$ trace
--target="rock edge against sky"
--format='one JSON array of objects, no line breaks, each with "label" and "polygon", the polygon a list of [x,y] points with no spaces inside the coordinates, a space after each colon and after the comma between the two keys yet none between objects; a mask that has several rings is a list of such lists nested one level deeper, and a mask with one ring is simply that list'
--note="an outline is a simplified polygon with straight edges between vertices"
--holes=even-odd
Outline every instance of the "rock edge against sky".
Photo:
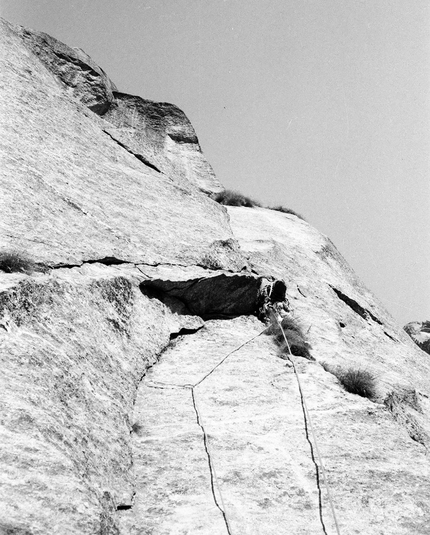
[{"label": "rock edge against sky", "polygon": [[[262,208],[222,207],[209,197],[223,189],[201,151],[194,129],[178,107],[123,94],[81,49],[72,49],[51,37],[1,21],[2,150],[0,216],[1,252],[25,253],[39,269],[31,273],[0,273],[0,341],[2,365],[0,396],[0,534],[57,534],[277,533],[314,534],[336,532],[307,418],[311,416],[342,533],[394,534],[427,533],[430,529],[430,474],[428,455],[430,431],[430,363],[428,355],[416,346],[354,274],[328,238],[296,216]],[[295,356],[295,368],[280,355],[259,311],[262,291],[275,281],[285,282],[290,314],[306,334],[313,360]],[[371,400],[346,392],[335,375],[338,369],[368,370],[376,379],[376,390]],[[304,413],[296,379],[301,382],[309,414]]]}]

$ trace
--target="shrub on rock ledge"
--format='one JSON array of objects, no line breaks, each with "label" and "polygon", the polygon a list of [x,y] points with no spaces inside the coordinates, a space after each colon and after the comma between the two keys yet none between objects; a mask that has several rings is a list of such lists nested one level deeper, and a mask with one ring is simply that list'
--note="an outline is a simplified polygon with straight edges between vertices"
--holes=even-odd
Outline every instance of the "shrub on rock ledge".
[{"label": "shrub on rock ledge", "polygon": [[[289,348],[293,356],[300,356],[310,360],[315,360],[310,353],[311,346],[306,340],[301,327],[295,319],[290,316],[285,316],[281,321],[281,325],[274,320],[272,320],[272,324],[269,330],[269,334],[273,336],[280,349],[281,356],[284,355],[288,358],[290,353]],[[284,341],[286,337],[288,344]]]},{"label": "shrub on rock ledge", "polygon": [[288,214],[293,215],[305,221],[306,221],[305,218],[298,213],[291,209],[280,205],[281,206],[270,207],[271,210],[273,210]]},{"label": "shrub on rock ledge", "polygon": [[374,375],[369,371],[351,368],[344,369],[339,366],[331,366],[325,363],[322,363],[323,368],[330,373],[336,376],[336,377],[344,388],[348,392],[365,397],[370,399],[376,397],[376,380]]},{"label": "shrub on rock ledge", "polygon": [[233,206],[256,207],[260,206],[259,203],[245,196],[238,192],[231,190],[225,190],[217,194],[213,198],[217,203],[224,205]]},{"label": "shrub on rock ledge", "polygon": [[35,270],[35,263],[24,256],[16,252],[2,252],[0,255],[0,270],[9,273],[30,273]]}]

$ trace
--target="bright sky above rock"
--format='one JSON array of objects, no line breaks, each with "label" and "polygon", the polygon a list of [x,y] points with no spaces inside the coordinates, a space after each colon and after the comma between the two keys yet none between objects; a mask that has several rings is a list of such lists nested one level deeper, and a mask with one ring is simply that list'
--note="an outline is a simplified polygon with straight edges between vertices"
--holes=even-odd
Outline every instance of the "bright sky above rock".
[{"label": "bright sky above rock", "polygon": [[48,33],[71,46],[83,48],[108,74],[121,91],[153,100],[172,102],[184,110],[194,126],[203,149],[221,182],[268,205],[282,204],[303,214],[310,223],[329,236],[357,273],[400,323],[430,319],[430,167],[429,163],[430,101],[430,3],[426,0],[44,0],[0,0],[1,16],[12,22]]}]

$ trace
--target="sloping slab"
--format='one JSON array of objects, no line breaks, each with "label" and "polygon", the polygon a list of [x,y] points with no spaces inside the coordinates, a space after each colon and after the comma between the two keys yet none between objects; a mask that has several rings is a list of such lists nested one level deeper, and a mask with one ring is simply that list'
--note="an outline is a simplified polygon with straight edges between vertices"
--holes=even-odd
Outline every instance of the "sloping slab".
[{"label": "sloping slab", "polygon": [[312,347],[312,356],[318,361],[346,368],[369,370],[376,377],[378,401],[388,400],[394,394],[397,399],[403,398],[405,402],[395,404],[394,415],[405,424],[413,437],[430,447],[430,360],[427,355],[418,349],[406,333],[396,325],[392,318],[370,291],[366,289],[331,242],[308,223],[292,215],[287,215],[271,210],[256,208],[251,211],[244,208],[228,207],[232,228],[253,269],[262,276],[268,273],[287,282],[287,293],[293,315],[301,325]]},{"label": "sloping slab", "polygon": [[64,534],[91,535],[98,533],[115,533],[115,517],[117,508],[129,506],[133,501],[134,485],[130,445],[131,415],[137,387],[147,368],[154,363],[158,354],[169,342],[169,337],[183,329],[199,329],[203,323],[200,318],[184,316],[173,312],[159,301],[146,298],[127,276],[110,267],[93,265],[90,270],[76,268],[34,278],[21,275],[1,275],[9,284],[3,284],[0,293],[0,360],[2,372],[0,376],[0,533]]},{"label": "sloping slab", "polygon": [[14,24],[13,29],[22,39],[27,48],[39,58],[50,71],[64,83],[73,95],[95,113],[102,114],[107,111],[113,100],[113,92],[117,89],[103,70],[82,50],[78,48],[72,48],[49,35],[45,33],[28,29]]},{"label": "sloping slab", "polygon": [[[227,321],[211,320],[196,334],[178,338],[146,376],[139,389],[134,414],[133,455],[136,480],[136,495],[133,507],[119,513],[120,533],[124,535],[190,533],[213,535],[238,534],[244,535],[289,533],[308,535],[336,532],[321,473],[317,479],[315,440],[305,422],[296,377],[290,365],[278,357],[272,339],[261,333],[265,326],[254,318],[242,317]],[[384,407],[343,391],[338,382],[317,363],[297,358],[297,366],[327,474],[341,532],[371,535],[424,533],[430,529],[430,509],[427,498],[430,494],[430,469],[424,448],[409,438]]]},{"label": "sloping slab", "polygon": [[113,258],[124,261],[154,264],[160,263],[199,264],[237,270],[244,266],[233,240],[225,209],[211,200],[186,180],[178,182],[146,165],[102,130],[101,119],[71,97],[67,89],[24,45],[21,39],[5,22],[1,22],[1,79],[0,146],[2,162],[0,180],[0,231],[2,238],[2,250],[12,249],[28,252],[35,261],[51,264],[79,264],[86,260]]}]

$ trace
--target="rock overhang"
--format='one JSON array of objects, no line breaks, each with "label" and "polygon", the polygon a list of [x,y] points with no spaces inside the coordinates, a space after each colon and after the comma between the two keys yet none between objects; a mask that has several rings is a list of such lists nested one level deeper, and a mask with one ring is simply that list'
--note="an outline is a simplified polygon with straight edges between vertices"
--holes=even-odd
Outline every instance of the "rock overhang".
[{"label": "rock overhang", "polygon": [[[201,277],[184,280],[160,279],[154,278],[140,282],[140,289],[146,295],[157,298],[162,301],[167,297],[172,297],[182,302],[190,314],[200,316],[205,320],[210,319],[230,318],[243,315],[253,315],[263,318],[265,317],[264,305],[276,301],[282,301],[285,297],[285,283],[279,280],[275,281],[249,274],[237,273],[213,273],[206,277]],[[271,301],[270,296],[265,302],[265,297],[272,293],[267,291],[267,287],[276,288]]]}]

